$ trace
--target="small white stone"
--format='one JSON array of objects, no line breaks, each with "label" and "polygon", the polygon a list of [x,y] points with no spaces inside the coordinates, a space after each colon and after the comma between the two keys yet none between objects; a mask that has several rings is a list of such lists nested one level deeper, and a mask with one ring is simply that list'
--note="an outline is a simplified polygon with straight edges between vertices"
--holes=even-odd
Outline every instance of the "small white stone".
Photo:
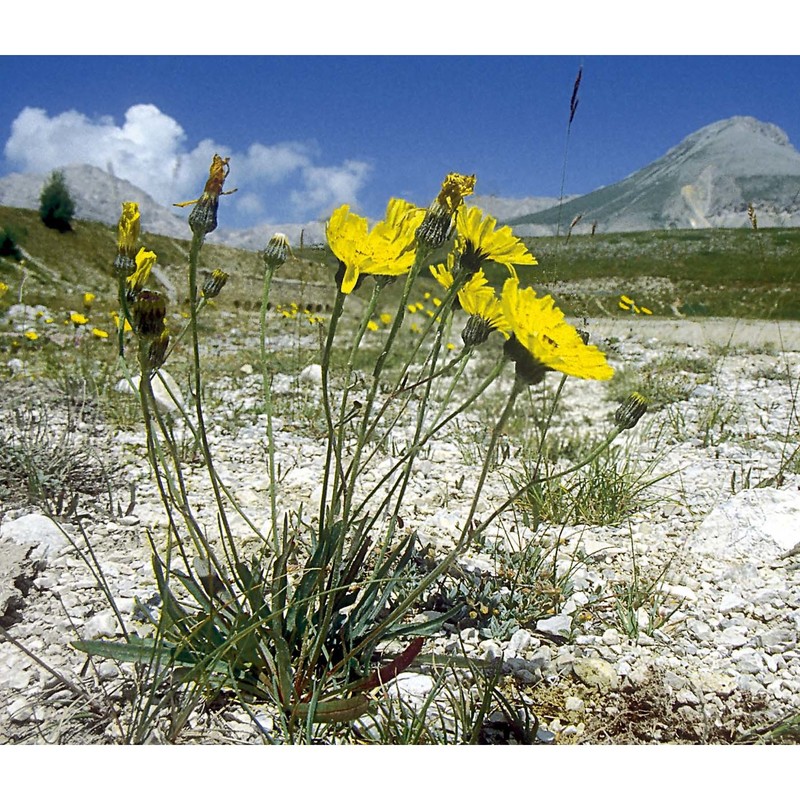
[{"label": "small white stone", "polygon": [[605,630],[601,638],[604,644],[611,646],[618,645],[621,640],[619,632],[612,628],[608,628],[610,629]]},{"label": "small white stone", "polygon": [[322,369],[320,364],[311,364],[306,367],[299,373],[298,377],[301,382],[314,386],[322,387]]},{"label": "small white stone", "polygon": [[112,611],[107,611],[96,614],[87,621],[83,628],[83,636],[88,639],[97,639],[103,637],[110,637],[114,636],[117,630],[117,619]]},{"label": "small white stone", "polygon": [[572,618],[564,614],[561,614],[538,620],[536,626],[536,630],[543,632],[561,636],[568,637],[571,631],[572,623]]},{"label": "small white stone", "polygon": [[747,602],[740,595],[732,593],[727,593],[720,599],[719,609],[720,613],[725,614],[738,611],[742,611],[747,607]]},{"label": "small white stone", "polygon": [[245,375],[249,375],[253,374],[254,369],[252,365],[247,363],[240,367],[240,372]]},{"label": "small white stone", "polygon": [[565,707],[567,711],[572,712],[579,712],[583,711],[585,704],[583,700],[579,697],[575,696],[567,696],[565,703]]}]

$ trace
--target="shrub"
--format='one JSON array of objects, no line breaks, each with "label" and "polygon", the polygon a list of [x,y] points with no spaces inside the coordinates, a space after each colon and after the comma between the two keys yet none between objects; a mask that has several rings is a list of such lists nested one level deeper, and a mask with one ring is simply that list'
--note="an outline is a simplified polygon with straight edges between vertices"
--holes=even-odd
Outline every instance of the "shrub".
[{"label": "shrub", "polygon": [[71,230],[71,224],[75,211],[74,203],[67,188],[63,172],[55,171],[51,175],[49,181],[44,187],[40,196],[40,207],[39,212],[42,222],[48,227],[63,232]]}]

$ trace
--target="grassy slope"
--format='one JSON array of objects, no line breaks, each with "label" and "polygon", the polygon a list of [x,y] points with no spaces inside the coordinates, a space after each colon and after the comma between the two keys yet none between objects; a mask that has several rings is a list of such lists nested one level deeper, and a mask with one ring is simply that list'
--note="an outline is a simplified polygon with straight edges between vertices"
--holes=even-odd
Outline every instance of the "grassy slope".
[{"label": "grassy slope", "polygon": [[[667,317],[676,309],[686,316],[734,316],[800,319],[800,229],[681,230],[532,239],[526,241],[541,265],[526,275],[539,290],[552,292],[568,314],[618,314],[616,300],[622,292]],[[116,292],[111,266],[116,249],[116,230],[99,222],[77,221],[73,233],[61,234],[43,227],[35,211],[0,207],[0,227],[12,230],[18,243],[30,254],[23,298],[28,303],[45,302],[52,308],[78,308],[83,291],[91,291],[114,307]],[[232,275],[224,296],[231,306],[254,311],[260,295],[263,264],[258,253],[214,245],[212,233],[203,252],[203,265],[209,270],[220,267]],[[292,258],[279,273],[284,286],[276,286],[275,300],[330,304],[333,294],[324,287],[332,285],[333,257],[327,252],[305,250]],[[142,244],[157,252],[164,277],[182,293],[188,241],[143,233]],[[5,257],[0,260],[0,278],[16,293],[22,273],[18,264]],[[489,273],[498,286],[503,282],[504,268]]]}]

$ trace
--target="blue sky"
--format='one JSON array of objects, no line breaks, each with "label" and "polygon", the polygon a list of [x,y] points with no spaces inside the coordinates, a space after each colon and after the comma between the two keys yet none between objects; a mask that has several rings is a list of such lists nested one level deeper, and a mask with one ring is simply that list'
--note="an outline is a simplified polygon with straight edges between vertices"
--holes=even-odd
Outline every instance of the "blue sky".
[{"label": "blue sky", "polygon": [[[40,45],[20,55],[0,57],[0,176],[13,171],[47,172],[70,163],[93,163],[135,183],[165,204],[198,196],[213,152],[232,157],[228,186],[240,190],[225,201],[228,227],[244,227],[263,222],[302,222],[323,217],[343,201],[370,217],[380,216],[392,195],[427,206],[449,170],[478,174],[477,193],[509,197],[560,195],[570,97],[579,67],[584,72],[567,152],[565,194],[583,193],[617,181],[654,160],[698,128],[733,115],[750,115],[783,128],[795,146],[800,145],[800,106],[796,101],[800,64],[799,56],[589,55],[497,55],[499,48],[473,55],[343,55],[360,50],[344,46],[341,55],[294,55],[289,42],[284,55],[86,56],[92,49],[54,56]],[[224,39],[233,34],[222,20],[207,29]]]}]

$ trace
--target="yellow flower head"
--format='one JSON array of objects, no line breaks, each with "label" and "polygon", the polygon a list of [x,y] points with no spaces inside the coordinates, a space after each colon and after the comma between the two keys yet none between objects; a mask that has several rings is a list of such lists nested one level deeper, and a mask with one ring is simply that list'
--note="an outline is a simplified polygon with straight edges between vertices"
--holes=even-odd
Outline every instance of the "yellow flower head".
[{"label": "yellow flower head", "polygon": [[70,321],[77,326],[84,325],[88,322],[88,318],[84,315],[75,311],[70,314]]},{"label": "yellow flower head", "polygon": [[91,334],[97,338],[104,339],[108,338],[109,334],[104,330],[96,327],[91,330]]},{"label": "yellow flower head", "polygon": [[1,298],[6,294],[9,289],[8,285],[1,281],[0,282],[0,298]]},{"label": "yellow flower head", "polygon": [[96,299],[96,295],[90,292],[85,292],[83,296],[83,302],[85,307],[87,308],[91,307],[92,303]]},{"label": "yellow flower head", "polygon": [[373,320],[369,320],[367,324],[367,329],[371,331],[378,331],[379,329],[379,325]]},{"label": "yellow flower head", "polygon": [[516,362],[518,378],[530,384],[538,383],[543,379],[546,371],[555,370],[578,378],[605,380],[612,378],[613,369],[607,362],[604,354],[593,345],[587,345],[575,328],[565,321],[563,312],[555,306],[552,296],[537,297],[532,288],[520,289],[518,278],[515,274],[504,283],[501,301],[503,312],[512,336],[506,344],[506,353]]},{"label": "yellow flower head", "polygon": [[140,211],[137,203],[133,202],[122,202],[122,211],[118,225],[118,249],[121,254],[124,254],[131,258],[134,258],[136,250],[135,251],[140,231]]},{"label": "yellow flower head", "polygon": [[[483,270],[479,270],[469,277],[457,293],[458,302],[462,308],[470,317],[462,335],[466,345],[476,345],[485,341],[491,331],[498,330],[507,338],[509,327],[504,316],[500,300],[486,278]],[[454,257],[449,253],[447,263],[429,267],[432,275],[445,289],[450,289],[454,282]]]},{"label": "yellow flower head", "polygon": [[519,238],[514,235],[510,227],[506,225],[496,230],[497,220],[489,215],[483,216],[483,212],[477,207],[461,208],[456,218],[457,230],[459,235],[458,248],[461,253],[460,267],[469,273],[476,272],[485,261],[493,261],[511,268],[515,266],[535,266],[538,262]]},{"label": "yellow flower head", "polygon": [[28,330],[23,334],[28,340],[32,341],[36,341],[39,337],[38,333],[33,330]]},{"label": "yellow flower head", "polygon": [[140,214],[138,204],[134,202],[123,202],[121,215],[118,224],[118,252],[114,265],[116,273],[122,277],[126,277],[135,271],[135,258],[140,228]]},{"label": "yellow flower head", "polygon": [[346,295],[352,292],[361,276],[367,274],[393,276],[403,274],[411,268],[416,258],[414,233],[424,211],[403,200],[393,198],[389,201],[385,219],[377,223],[370,232],[366,219],[350,212],[349,206],[343,205],[334,211],[326,227],[327,243],[340,263],[340,270],[336,280],[340,282],[340,291]]},{"label": "yellow flower head", "polygon": [[157,255],[141,246],[135,258],[135,262],[136,268],[133,274],[127,277],[127,284],[128,296],[131,300],[143,289],[153,267],[157,260]]}]

